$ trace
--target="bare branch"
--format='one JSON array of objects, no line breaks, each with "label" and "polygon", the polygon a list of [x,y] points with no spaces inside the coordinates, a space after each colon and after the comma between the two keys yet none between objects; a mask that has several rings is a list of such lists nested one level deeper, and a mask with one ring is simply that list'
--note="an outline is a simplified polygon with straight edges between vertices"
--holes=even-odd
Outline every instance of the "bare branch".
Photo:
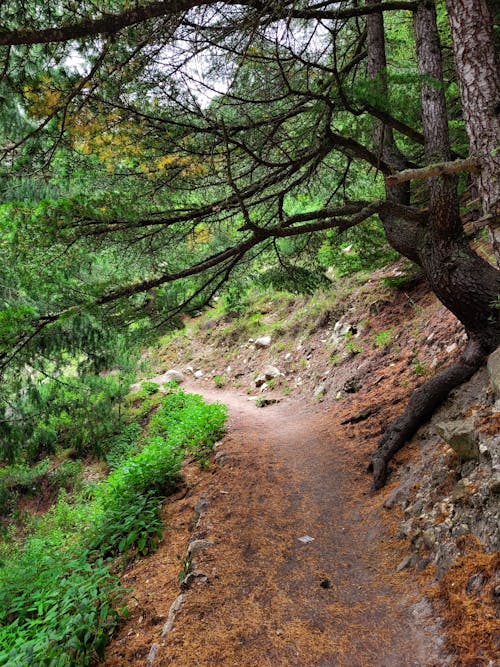
[{"label": "bare branch", "polygon": [[465,171],[476,174],[479,170],[479,161],[475,158],[467,158],[444,162],[436,164],[432,164],[420,169],[410,169],[404,170],[398,173],[386,176],[385,179],[387,186],[391,187],[410,180],[421,180],[446,174],[451,174]]}]

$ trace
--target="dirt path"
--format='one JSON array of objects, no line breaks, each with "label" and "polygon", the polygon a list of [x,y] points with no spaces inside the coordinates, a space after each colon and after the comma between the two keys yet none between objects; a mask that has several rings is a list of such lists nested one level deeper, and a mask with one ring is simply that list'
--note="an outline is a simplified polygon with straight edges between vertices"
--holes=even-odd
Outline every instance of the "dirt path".
[{"label": "dirt path", "polygon": [[[440,639],[435,621],[427,617],[413,595],[417,586],[405,572],[397,573],[395,568],[402,555],[395,553],[384,525],[381,496],[373,497],[369,490],[370,480],[364,472],[366,453],[355,436],[339,424],[343,415],[303,408],[291,401],[261,409],[234,392],[202,391],[207,400],[223,400],[230,408],[230,430],[219,449],[224,464],[200,479],[193,495],[167,510],[171,531],[159,551],[133,567],[127,578],[135,587],[136,608],[126,626],[111,645],[105,665],[146,665],[151,645],[158,644],[153,665],[241,667],[375,667],[438,666],[448,664],[439,654]],[[170,606],[178,593],[179,554],[186,552],[194,505],[202,490],[209,505],[193,537],[213,541],[213,546],[199,553],[193,566],[209,579],[198,578],[187,592],[170,634],[160,637]],[[298,538],[308,535],[315,540],[304,545]]]}]

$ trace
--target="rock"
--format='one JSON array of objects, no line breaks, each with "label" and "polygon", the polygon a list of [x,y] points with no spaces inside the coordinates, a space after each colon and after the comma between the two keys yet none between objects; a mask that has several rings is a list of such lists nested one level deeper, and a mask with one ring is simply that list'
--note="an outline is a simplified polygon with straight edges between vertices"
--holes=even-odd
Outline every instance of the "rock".
[{"label": "rock", "polygon": [[400,486],[395,488],[385,500],[382,506],[386,509],[391,509],[398,504],[402,505],[406,499],[408,495],[408,486]]},{"label": "rock", "polygon": [[334,326],[333,331],[328,341],[331,344],[335,345],[339,345],[343,341],[345,336],[349,334],[353,335],[356,334],[357,330],[353,325],[347,322],[337,321]]},{"label": "rock", "polygon": [[358,379],[359,378],[354,377],[349,379],[344,383],[342,390],[346,393],[356,393],[361,389],[361,385]]},{"label": "rock", "polygon": [[193,539],[189,544],[188,551],[191,557],[191,558],[195,558],[200,552],[205,550],[213,546],[214,546],[214,542],[208,540],[200,539]]},{"label": "rock", "polygon": [[217,326],[217,320],[213,319],[209,319],[201,324],[199,328],[200,328],[200,331],[205,331],[213,329]]},{"label": "rock", "polygon": [[490,355],[487,362],[487,366],[491,384],[495,392],[496,396],[500,399],[500,347],[498,347],[495,352]]},{"label": "rock", "polygon": [[181,585],[182,590],[186,590],[190,588],[191,584],[196,580],[199,584],[208,582],[208,578],[205,573],[198,571],[194,571],[189,573],[188,573],[186,577],[182,580]]},{"label": "rock", "polygon": [[161,636],[164,637],[172,630],[176,614],[177,614],[184,600],[184,595],[181,593],[176,599],[171,606],[168,615],[167,620],[163,628]]},{"label": "rock", "polygon": [[180,384],[185,380],[184,376],[180,371],[173,369],[172,369],[168,371],[163,375],[163,382],[166,383],[173,381],[174,381]]},{"label": "rock", "polygon": [[463,500],[468,497],[470,484],[466,482],[467,481],[463,479],[458,481],[453,490],[451,494],[451,500],[454,502],[458,502]]},{"label": "rock", "polygon": [[254,381],[256,387],[260,387],[264,385],[266,381],[266,379],[265,375],[261,374],[255,379],[255,383]]},{"label": "rock", "polygon": [[468,525],[463,523],[459,524],[453,528],[452,532],[453,536],[458,537],[464,536],[469,534],[470,530]]},{"label": "rock", "polygon": [[198,370],[194,372],[194,377],[198,379],[202,378],[204,376],[204,372],[202,370]]},{"label": "rock", "polygon": [[254,342],[254,344],[256,348],[269,348],[271,344],[271,336],[267,335],[257,338]]},{"label": "rock", "polygon": [[278,399],[273,399],[263,396],[258,398],[256,401],[256,407],[262,408],[271,405],[275,404],[279,402]]},{"label": "rock", "polygon": [[488,485],[488,490],[490,494],[500,494],[500,473],[495,473],[492,477]]},{"label": "rock", "polygon": [[466,591],[468,595],[474,595],[479,594],[486,580],[485,576],[481,573],[477,573],[470,576],[466,587]]},{"label": "rock", "polygon": [[402,570],[406,569],[412,565],[412,561],[413,557],[411,556],[407,556],[400,562],[396,569],[397,572],[401,572]]},{"label": "rock", "polygon": [[197,528],[201,520],[205,514],[207,509],[208,509],[209,503],[205,494],[202,493],[196,503],[194,509],[194,523]]},{"label": "rock", "polygon": [[427,528],[422,534],[423,543],[428,550],[432,550],[432,549],[436,543],[436,537],[434,529],[430,528]]},{"label": "rock", "polygon": [[282,375],[282,374],[279,369],[274,366],[270,365],[269,365],[265,367],[264,372],[265,380],[269,380],[273,379]]},{"label": "rock", "polygon": [[475,460],[479,460],[479,449],[477,441],[477,434],[474,427],[474,419],[467,419],[460,421],[446,421],[436,424],[436,429],[441,438],[450,445],[450,446],[457,454],[461,461]]},{"label": "rock", "polygon": [[214,460],[220,467],[223,467],[227,462],[231,460],[229,456],[224,452],[220,451],[215,455]]},{"label": "rock", "polygon": [[458,347],[459,346],[455,343],[452,343],[445,348],[446,353],[449,354],[450,354],[455,351]]},{"label": "rock", "polygon": [[157,651],[158,653],[159,646],[157,643],[153,643],[150,650],[146,663],[146,667],[150,667],[153,663],[156,657]]}]

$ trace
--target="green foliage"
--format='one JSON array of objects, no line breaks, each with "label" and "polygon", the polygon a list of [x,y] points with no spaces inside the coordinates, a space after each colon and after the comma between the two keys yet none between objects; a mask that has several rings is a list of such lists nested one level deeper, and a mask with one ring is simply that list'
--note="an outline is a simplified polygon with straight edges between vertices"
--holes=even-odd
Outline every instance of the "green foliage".
[{"label": "green foliage", "polygon": [[389,346],[393,338],[394,333],[393,330],[386,330],[376,333],[374,340],[375,346],[383,349]]},{"label": "green foliage", "polygon": [[248,304],[247,299],[248,286],[243,281],[232,279],[226,286],[224,290],[224,308],[226,313],[243,313]]},{"label": "green foliage", "polygon": [[43,479],[47,474],[49,464],[47,459],[32,467],[25,465],[16,465],[0,469],[0,516],[8,516],[15,510],[18,496],[22,494],[32,495],[39,491]]},{"label": "green foliage", "polygon": [[335,230],[327,232],[326,237],[319,251],[318,256],[320,263],[324,266],[333,266],[340,278],[362,270],[374,270],[398,258],[398,253],[388,246],[380,222],[373,220],[370,220],[339,235]]},{"label": "green foliage", "polygon": [[278,291],[288,292],[294,294],[311,294],[320,288],[331,287],[330,283],[321,270],[312,271],[304,267],[288,264],[284,265],[280,264],[261,273],[257,279],[256,284],[264,288],[271,288]]},{"label": "green foliage", "polygon": [[0,664],[16,667],[53,667],[83,667],[103,658],[104,649],[111,634],[119,622],[121,614],[117,609],[122,591],[117,578],[111,573],[109,567],[101,559],[89,564],[85,554],[77,555],[76,551],[49,555],[43,542],[28,544],[0,580]]},{"label": "green foliage", "polygon": [[130,423],[122,431],[111,439],[106,455],[106,460],[111,469],[117,468],[124,460],[136,454],[140,444],[141,428],[139,424],[135,423]]},{"label": "green foliage", "polygon": [[145,381],[141,383],[141,389],[144,393],[148,395],[152,395],[158,392],[160,388],[160,384],[150,381]]},{"label": "green foliage", "polygon": [[[63,494],[57,503],[43,518],[34,520],[31,528],[32,536],[22,545],[2,549],[6,560],[0,565],[0,663],[15,667],[33,666],[38,667],[84,667],[100,659],[111,634],[126,611],[120,604],[123,589],[103,557],[123,554],[129,558],[148,553],[156,547],[162,536],[161,501],[178,484],[183,456],[187,453],[200,457],[205,456],[222,433],[226,416],[226,408],[218,404],[206,405],[199,396],[188,395],[171,386],[153,420],[140,452],[141,428],[132,424],[112,440],[108,454],[114,471],[90,496],[83,488],[76,503],[71,504]],[[10,471],[10,483],[30,487],[48,470],[40,464],[34,471],[22,466]],[[56,476],[57,484],[61,489],[71,484],[80,462],[68,462],[60,466]],[[5,472],[0,489],[9,488]]]},{"label": "green foliage", "polygon": [[217,375],[212,378],[214,383],[217,388],[223,388],[227,384],[229,380],[227,376],[223,375]]},{"label": "green foliage", "polygon": [[54,452],[57,446],[65,448],[70,447],[80,456],[89,453],[100,456],[105,452],[108,440],[121,429],[122,418],[120,407],[129,386],[119,378],[111,375],[104,377],[88,374],[81,377],[54,378],[28,382],[16,404],[15,410],[11,409],[10,417],[0,422],[0,436],[2,440],[4,458],[11,462],[20,457],[28,461],[35,461]]}]

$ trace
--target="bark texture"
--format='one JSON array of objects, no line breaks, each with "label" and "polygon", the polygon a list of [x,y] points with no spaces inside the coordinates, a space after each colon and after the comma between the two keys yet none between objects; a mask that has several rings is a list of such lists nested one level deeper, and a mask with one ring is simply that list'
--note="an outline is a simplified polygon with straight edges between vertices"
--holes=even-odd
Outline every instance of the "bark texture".
[{"label": "bark texture", "polygon": [[[477,177],[477,186],[483,209],[483,214],[498,218],[500,214],[500,154],[498,149],[500,141],[500,70],[494,42],[493,21],[487,0],[447,0],[448,14],[452,33],[454,54],[465,122],[470,145],[471,156],[479,159],[481,170]],[[500,267],[500,234],[493,221],[489,233]]]},{"label": "bark texture", "polygon": [[[414,392],[404,413],[387,427],[372,458],[371,468],[373,472],[375,489],[385,484],[389,461],[454,388],[470,378],[483,362],[487,354],[497,347],[500,341],[500,326],[499,309],[494,306],[500,292],[500,272],[480,257],[471,247],[464,233],[459,211],[459,204],[455,175],[443,174],[428,179],[430,204],[427,224],[416,227],[414,252],[433,290],[442,302],[465,326],[469,339],[469,344],[463,356],[454,364],[431,379]],[[421,85],[422,119],[427,163],[446,162],[451,158],[446,107],[442,83],[441,52],[433,3],[422,1],[414,15],[414,30]],[[392,232],[397,236],[398,224]]]}]

